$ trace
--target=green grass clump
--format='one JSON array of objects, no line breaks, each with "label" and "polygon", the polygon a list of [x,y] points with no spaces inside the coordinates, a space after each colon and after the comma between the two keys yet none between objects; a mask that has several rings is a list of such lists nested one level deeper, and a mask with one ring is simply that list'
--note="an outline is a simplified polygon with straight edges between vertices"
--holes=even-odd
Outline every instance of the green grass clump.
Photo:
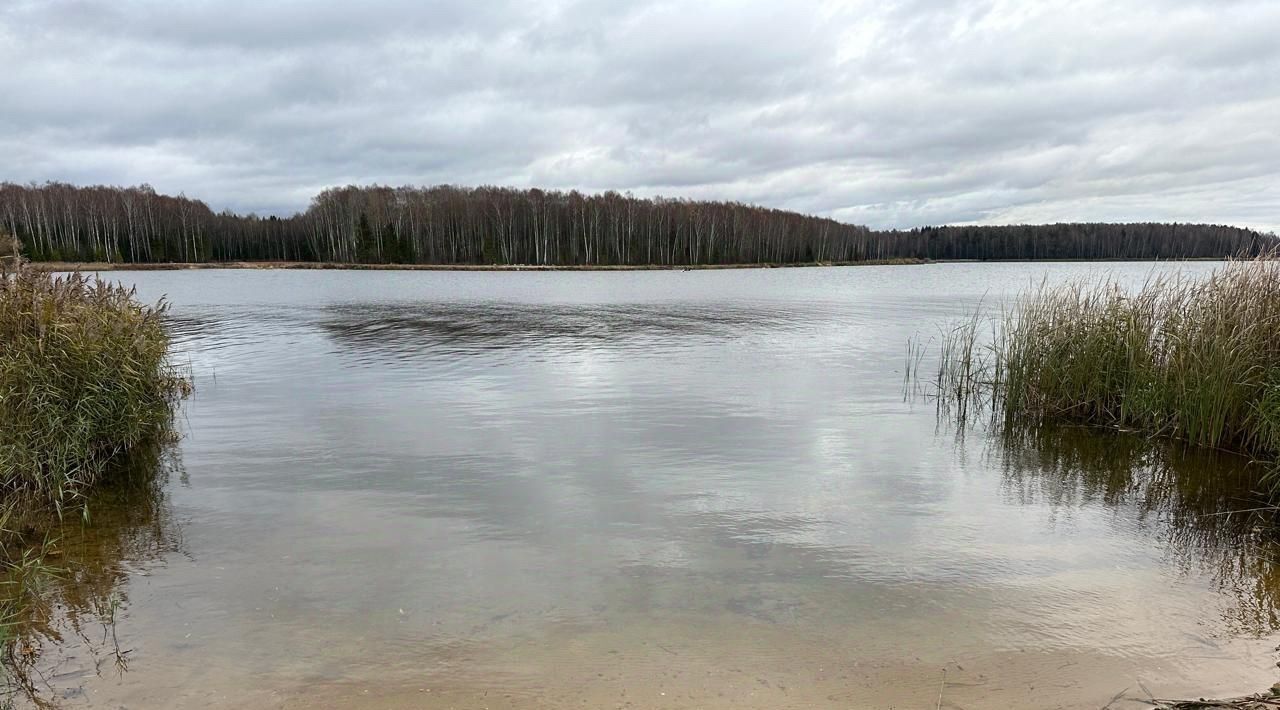
[{"label": "green grass clump", "polygon": [[1136,290],[1127,290],[1112,282],[1071,284],[1064,287],[1042,287],[996,319],[994,337],[989,341],[976,336],[976,318],[945,336],[938,380],[940,397],[965,414],[976,400],[989,404],[1008,422],[1028,423],[1064,421],[1132,430],[1182,440],[1199,446],[1236,451],[1269,461],[1280,460],[1280,262],[1272,257],[1230,262],[1205,279],[1155,277]]},{"label": "green grass clump", "polygon": [[169,339],[162,319],[167,306],[162,302],[153,306],[138,303],[133,290],[82,275],[58,276],[34,271],[0,249],[0,682],[8,692],[0,693],[0,708],[22,684],[20,634],[42,603],[44,583],[54,571],[46,565],[47,553],[56,542],[52,534],[71,510],[88,517],[84,502],[90,490],[128,468],[120,465],[134,451],[149,451],[169,436],[175,402],[190,392],[190,383],[169,365]]},{"label": "green grass clump", "polygon": [[37,272],[20,265],[0,267],[0,497],[12,525],[27,513],[49,510],[59,513],[78,502],[83,493],[96,484],[112,459],[166,431],[175,401],[187,391],[187,381],[175,374],[168,362],[169,339],[162,318],[166,307],[163,302],[152,307],[138,303],[133,290],[82,275],[54,276]]}]

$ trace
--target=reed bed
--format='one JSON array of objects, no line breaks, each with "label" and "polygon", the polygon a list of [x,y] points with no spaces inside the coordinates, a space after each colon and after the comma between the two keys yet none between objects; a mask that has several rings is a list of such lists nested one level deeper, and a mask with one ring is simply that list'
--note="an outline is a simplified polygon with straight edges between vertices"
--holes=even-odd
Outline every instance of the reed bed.
[{"label": "reed bed", "polygon": [[[1206,278],[1155,275],[1135,289],[1110,280],[1073,282],[1062,286],[1043,284],[995,315],[983,308],[942,334],[938,366],[932,387],[941,415],[962,427],[971,419],[989,416],[1001,433],[1006,450],[1026,449],[1053,459],[1062,424],[1123,430],[1154,438],[1177,440],[1193,446],[1242,453],[1270,466],[1270,494],[1280,494],[1280,259],[1273,255],[1229,262]],[[1280,708],[1280,686],[1269,692],[1226,700],[1161,700],[1150,696],[1130,699],[1168,710]],[[1189,542],[1203,548],[1218,532],[1211,524],[1228,520],[1218,512],[1195,514]],[[1121,457],[1113,482],[1127,491],[1133,491],[1134,462]],[[921,369],[921,345],[908,344],[908,380]],[[1208,544],[1231,552],[1224,567],[1242,570],[1239,544]],[[1263,506],[1257,516],[1274,520],[1279,508]],[[1257,532],[1253,517],[1238,521]],[[1176,484],[1181,495],[1188,479]]]},{"label": "reed bed", "polygon": [[134,290],[82,275],[52,276],[17,265],[0,267],[0,497],[10,522],[28,510],[50,509],[58,514],[73,506],[98,481],[112,459],[167,431],[175,402],[189,390],[188,381],[177,374],[168,362],[169,339],[162,318],[167,307],[164,302],[151,306],[137,302]]},{"label": "reed bed", "polygon": [[989,338],[980,313],[943,335],[940,363],[935,383],[941,406],[964,420],[979,406],[1007,423],[1030,424],[1063,421],[1128,430],[1185,441],[1198,446],[1241,452],[1272,463],[1280,459],[1280,259],[1265,258],[1229,262],[1206,279],[1154,276],[1137,289],[1125,289],[1113,281],[1079,282],[1056,288],[1044,285],[989,321],[993,327]]},{"label": "reed bed", "polygon": [[163,321],[166,304],[139,304],[134,290],[83,275],[57,276],[32,270],[16,258],[0,256],[0,676],[9,684],[21,650],[15,647],[16,629],[40,602],[41,588],[51,572],[45,563],[50,546],[57,543],[46,534],[71,513],[87,518],[86,496],[93,487],[110,479],[127,455],[169,436],[175,402],[190,392],[189,381],[168,363],[169,340]]}]

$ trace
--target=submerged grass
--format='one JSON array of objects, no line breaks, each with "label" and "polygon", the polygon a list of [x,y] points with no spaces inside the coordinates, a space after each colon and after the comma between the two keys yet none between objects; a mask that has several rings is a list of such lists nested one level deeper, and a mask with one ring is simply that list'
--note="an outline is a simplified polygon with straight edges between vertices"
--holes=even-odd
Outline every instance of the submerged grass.
[{"label": "submerged grass", "polygon": [[[71,513],[88,519],[85,497],[92,488],[110,478],[120,460],[169,436],[174,404],[190,391],[189,381],[169,366],[169,340],[163,321],[166,304],[146,305],[138,302],[134,290],[83,275],[57,276],[31,269],[17,259],[0,257],[0,667],[11,671],[21,660],[15,632],[40,604],[43,582],[52,573],[45,560],[52,541],[47,534]],[[10,673],[6,680],[12,684],[17,676]]]},{"label": "submerged grass", "polygon": [[981,313],[944,334],[936,385],[940,406],[964,420],[977,406],[989,406],[993,416],[1021,425],[1064,421],[1128,430],[1185,441],[1198,446],[1240,452],[1268,462],[1280,461],[1280,261],[1270,257],[1228,263],[1206,279],[1155,276],[1134,291],[1113,282],[1078,282],[1057,288],[1044,285],[992,320],[990,339],[983,330]]}]

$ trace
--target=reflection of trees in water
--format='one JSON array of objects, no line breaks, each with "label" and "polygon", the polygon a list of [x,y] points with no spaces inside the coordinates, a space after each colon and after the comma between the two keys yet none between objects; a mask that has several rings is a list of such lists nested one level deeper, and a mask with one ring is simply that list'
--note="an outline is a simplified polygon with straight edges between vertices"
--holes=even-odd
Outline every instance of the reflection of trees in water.
[{"label": "reflection of trees in water", "polygon": [[[45,562],[52,572],[43,579],[35,603],[28,606],[14,628],[15,638],[8,663],[10,692],[24,696],[37,705],[45,705],[53,692],[46,678],[67,673],[103,673],[113,668],[120,673],[127,669],[129,651],[117,642],[114,625],[118,612],[129,605],[128,578],[169,553],[181,550],[181,535],[171,516],[164,487],[171,475],[181,470],[176,447],[159,445],[135,450],[88,498],[87,513],[53,525],[48,532],[49,552]],[[69,663],[82,663],[87,652],[93,668],[68,668]]]},{"label": "reflection of trees in water", "polygon": [[660,340],[679,338],[732,338],[752,329],[781,329],[794,327],[800,319],[785,309],[761,305],[705,304],[686,303],[595,305],[492,303],[432,303],[408,304],[371,304],[327,306],[320,327],[339,344],[360,351],[380,352],[396,356],[422,356],[424,347],[445,352],[507,349],[561,343],[578,346],[639,347]]},{"label": "reflection of trees in water", "polygon": [[1009,427],[1000,432],[998,453],[1009,493],[1023,503],[1038,503],[1059,510],[1099,504],[1134,517],[1133,524],[1150,528],[1164,541],[1167,560],[1184,574],[1208,574],[1214,586],[1235,602],[1224,610],[1224,619],[1236,633],[1263,634],[1280,630],[1280,541],[1276,539],[1275,513],[1259,490],[1263,468],[1231,454],[1199,450],[1133,436],[1078,427]]}]

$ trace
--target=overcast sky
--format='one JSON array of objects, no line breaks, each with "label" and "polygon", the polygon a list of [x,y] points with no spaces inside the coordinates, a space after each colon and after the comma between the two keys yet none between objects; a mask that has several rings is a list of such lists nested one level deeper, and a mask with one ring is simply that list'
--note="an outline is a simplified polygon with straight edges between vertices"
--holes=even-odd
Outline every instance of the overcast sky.
[{"label": "overcast sky", "polygon": [[216,209],[284,214],[303,209],[319,189],[344,183],[506,185],[733,199],[816,213],[873,226],[1099,220],[1209,221],[1280,231],[1280,3],[1275,0],[973,0],[690,2],[589,2],[522,0],[365,0],[359,3],[288,0],[0,0],[0,180],[151,185],[203,199]]}]

